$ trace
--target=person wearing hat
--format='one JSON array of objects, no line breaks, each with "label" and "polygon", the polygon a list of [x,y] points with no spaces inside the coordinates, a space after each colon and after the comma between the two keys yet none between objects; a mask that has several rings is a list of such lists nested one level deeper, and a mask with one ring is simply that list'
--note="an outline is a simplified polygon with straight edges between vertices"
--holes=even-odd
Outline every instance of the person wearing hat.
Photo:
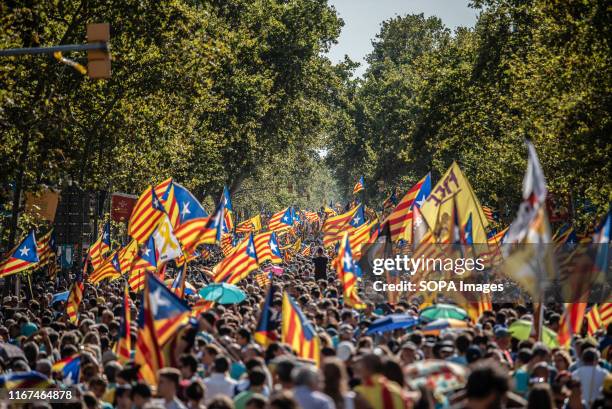
[{"label": "person wearing hat", "polygon": [[494,334],[495,336],[495,341],[499,348],[502,353],[503,358],[507,361],[510,367],[514,367],[514,364],[510,349],[511,347],[511,338],[510,333],[507,328],[502,326],[498,326],[495,330]]},{"label": "person wearing hat", "polygon": [[416,344],[411,341],[406,341],[401,345],[399,353],[399,358],[402,366],[406,366],[414,363],[417,359],[417,352],[418,348]]}]

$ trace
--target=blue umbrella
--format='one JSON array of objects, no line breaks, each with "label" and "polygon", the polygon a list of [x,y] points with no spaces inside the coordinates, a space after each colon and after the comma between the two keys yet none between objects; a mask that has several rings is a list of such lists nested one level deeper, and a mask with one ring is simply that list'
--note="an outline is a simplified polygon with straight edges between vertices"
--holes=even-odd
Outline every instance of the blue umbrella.
[{"label": "blue umbrella", "polygon": [[69,291],[66,291],[64,292],[54,294],[51,300],[51,305],[56,304],[54,303],[62,301],[66,302],[69,296]]},{"label": "blue umbrella", "polygon": [[244,292],[234,285],[225,283],[214,283],[216,284],[211,284],[199,291],[199,295],[204,299],[208,301],[212,301],[221,304],[236,304],[245,300],[246,296]]},{"label": "blue umbrella", "polygon": [[365,334],[366,335],[377,333],[381,333],[403,328],[409,328],[414,326],[418,324],[419,322],[418,318],[411,315],[405,314],[391,314],[377,320],[372,323],[368,328]]}]

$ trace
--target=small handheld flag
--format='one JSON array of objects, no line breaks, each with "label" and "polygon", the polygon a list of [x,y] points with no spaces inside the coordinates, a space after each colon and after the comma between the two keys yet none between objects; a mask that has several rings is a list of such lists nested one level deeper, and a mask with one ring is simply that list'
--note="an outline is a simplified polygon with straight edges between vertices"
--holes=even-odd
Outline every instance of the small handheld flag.
[{"label": "small handheld flag", "polygon": [[358,181],[355,185],[353,189],[353,194],[356,194],[364,190],[365,186],[364,180],[363,176],[361,176]]},{"label": "small handheld flag", "polygon": [[0,264],[0,277],[4,277],[24,271],[38,264],[39,260],[38,250],[34,231],[30,231],[30,233],[24,238],[22,242],[9,253],[9,257]]}]

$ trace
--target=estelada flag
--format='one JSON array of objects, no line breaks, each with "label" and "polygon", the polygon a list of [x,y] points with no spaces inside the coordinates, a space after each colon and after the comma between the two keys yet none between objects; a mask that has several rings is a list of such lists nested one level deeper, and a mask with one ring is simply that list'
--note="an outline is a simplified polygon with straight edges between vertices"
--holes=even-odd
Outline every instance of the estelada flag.
[{"label": "estelada flag", "polygon": [[9,256],[0,265],[0,277],[8,276],[28,269],[33,267],[39,263],[39,258],[37,244],[33,229],[23,240],[19,245],[9,252]]},{"label": "estelada flag", "polygon": [[340,243],[340,247],[336,261],[336,267],[337,275],[343,285],[343,294],[344,304],[352,308],[359,309],[364,309],[366,306],[358,295],[358,290],[356,268],[351,249],[348,232],[345,232],[343,237]]},{"label": "estelada flag", "polygon": [[282,342],[288,344],[300,358],[308,359],[313,361],[318,365],[320,361],[320,341],[316,331],[293,298],[284,292],[282,311]]},{"label": "estelada flag", "polygon": [[350,224],[357,211],[358,213],[362,206],[361,204],[346,212],[326,219],[322,228],[324,235],[323,243],[326,248],[333,245],[342,238],[343,231],[351,231],[354,229]]}]

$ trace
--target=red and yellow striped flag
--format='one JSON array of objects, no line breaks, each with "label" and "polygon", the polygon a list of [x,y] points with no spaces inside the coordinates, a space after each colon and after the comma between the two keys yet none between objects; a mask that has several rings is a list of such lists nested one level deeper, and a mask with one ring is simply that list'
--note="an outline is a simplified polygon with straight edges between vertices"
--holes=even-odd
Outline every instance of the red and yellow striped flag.
[{"label": "red and yellow striped flag", "polygon": [[83,298],[83,281],[77,280],[73,285],[68,298],[66,305],[66,311],[69,321],[75,324],[78,324],[78,313],[80,304]]},{"label": "red and yellow striped flag", "polygon": [[565,310],[561,318],[557,337],[560,346],[565,347],[569,347],[572,335],[580,333],[586,309],[586,303],[565,303]]},{"label": "red and yellow striped flag", "polygon": [[603,322],[600,316],[599,311],[597,305],[593,305],[586,314],[585,318],[587,322],[587,331],[589,336],[593,336],[603,325]]},{"label": "red and yellow striped flag", "polygon": [[128,234],[138,242],[142,243],[148,239],[164,216],[166,214],[164,206],[153,188],[150,185],[141,195],[135,205],[129,220],[128,229]]},{"label": "red and yellow striped flag", "polygon": [[346,231],[352,231],[354,228],[350,226],[350,222],[361,207],[361,205],[359,205],[345,213],[325,219],[322,229],[324,233],[324,238],[323,243],[325,248],[333,245],[342,238],[342,234]]},{"label": "red and yellow striped flag", "polygon": [[355,261],[354,261],[349,240],[349,236],[346,231],[340,243],[340,247],[335,262],[338,279],[343,283],[343,294],[344,304],[352,308],[359,309],[364,309],[366,306],[359,296],[358,291],[357,278],[355,270]]},{"label": "red and yellow striped flag", "polygon": [[423,184],[430,178],[429,173],[413,186],[401,199],[398,204],[382,223],[389,223],[389,227],[392,241],[396,241],[405,236],[406,229],[410,228],[410,222],[412,219],[412,206],[420,191]]},{"label": "red and yellow striped flag", "polygon": [[318,367],[320,360],[320,341],[318,336],[313,327],[294,300],[286,293],[284,293],[282,311],[282,342],[288,344],[300,358],[308,359],[314,361]]},{"label": "red and yellow striped flag", "polygon": [[230,256],[225,258],[218,264],[214,267],[214,282],[218,283],[222,282],[226,282],[230,284],[236,284],[244,278],[248,276],[248,274],[259,267],[257,255],[252,235],[251,233],[248,240],[243,241]]}]

